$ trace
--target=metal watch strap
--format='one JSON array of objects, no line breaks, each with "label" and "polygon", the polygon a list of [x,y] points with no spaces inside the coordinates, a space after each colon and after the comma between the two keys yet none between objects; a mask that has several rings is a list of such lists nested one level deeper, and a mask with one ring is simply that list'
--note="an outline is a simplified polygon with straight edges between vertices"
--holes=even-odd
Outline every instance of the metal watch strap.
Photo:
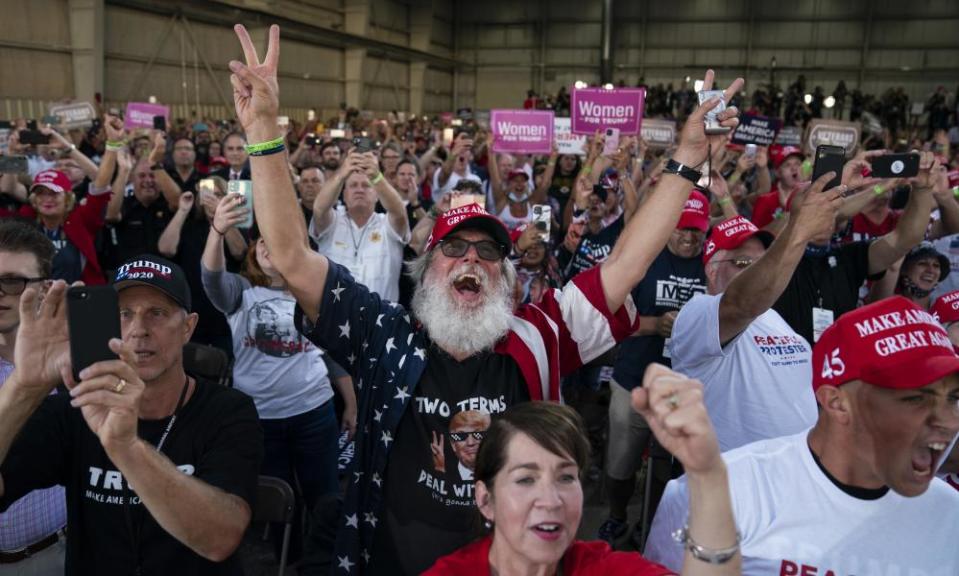
[{"label": "metal watch strap", "polygon": [[724,564],[733,558],[740,550],[741,536],[738,530],[736,536],[736,543],[728,548],[718,549],[705,548],[694,541],[689,534],[688,525],[672,533],[673,539],[680,544],[691,553],[694,558],[712,565],[719,565]]},{"label": "metal watch strap", "polygon": [[663,171],[664,174],[674,174],[684,178],[695,184],[699,181],[702,176],[702,172],[678,162],[673,159],[669,159]]}]

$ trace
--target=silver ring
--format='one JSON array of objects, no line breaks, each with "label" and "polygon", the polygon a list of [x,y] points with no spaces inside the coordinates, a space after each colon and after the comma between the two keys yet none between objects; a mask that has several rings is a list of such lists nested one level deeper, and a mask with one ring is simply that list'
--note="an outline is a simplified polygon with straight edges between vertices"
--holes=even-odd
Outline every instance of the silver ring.
[{"label": "silver ring", "polygon": [[119,378],[117,383],[114,388],[114,392],[120,394],[118,393],[122,393],[123,390],[127,384],[127,383],[123,378]]}]

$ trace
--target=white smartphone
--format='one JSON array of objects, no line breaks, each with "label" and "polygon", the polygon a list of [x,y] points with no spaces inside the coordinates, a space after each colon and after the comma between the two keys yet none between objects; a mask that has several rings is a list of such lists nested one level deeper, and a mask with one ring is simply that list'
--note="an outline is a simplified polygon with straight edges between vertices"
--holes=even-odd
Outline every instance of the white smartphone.
[{"label": "white smartphone", "polygon": [[550,227],[552,218],[551,213],[551,206],[547,205],[534,205],[531,207],[532,213],[532,219],[531,224],[539,229],[541,239],[545,242],[549,242],[550,238]]},{"label": "white smartphone", "polygon": [[345,138],[345,130],[341,129],[331,129],[329,132],[331,138]]},{"label": "white smartphone", "polygon": [[717,97],[720,99],[719,104],[707,113],[705,120],[705,133],[711,135],[728,133],[731,129],[721,126],[716,116],[721,113],[726,109],[726,105],[724,97],[724,92],[721,90],[704,90],[697,93],[700,106],[707,101]]},{"label": "white smartphone", "polygon": [[748,143],[745,147],[744,155],[747,157],[755,157],[757,153],[757,145],[753,143]]},{"label": "white smartphone", "polygon": [[289,126],[290,122],[290,118],[287,116],[279,116],[277,119],[278,126],[284,127]]},{"label": "white smartphone", "polygon": [[605,156],[610,156],[616,154],[619,148],[620,130],[616,128],[605,128],[605,141],[602,154]]},{"label": "white smartphone", "polygon": [[228,182],[228,193],[233,194],[242,194],[244,198],[243,207],[249,210],[245,220],[237,225],[236,228],[247,229],[252,227],[254,218],[253,209],[253,201],[252,180],[233,180]]},{"label": "white smartphone", "polygon": [[454,132],[453,128],[444,128],[442,133],[442,137],[443,145],[448,148],[452,146]]}]

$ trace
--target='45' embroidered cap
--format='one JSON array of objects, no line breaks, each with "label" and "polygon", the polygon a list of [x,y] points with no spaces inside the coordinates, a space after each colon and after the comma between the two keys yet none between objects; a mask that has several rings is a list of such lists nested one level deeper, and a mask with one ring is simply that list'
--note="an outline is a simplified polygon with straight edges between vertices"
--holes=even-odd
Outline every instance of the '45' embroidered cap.
[{"label": "'45' embroidered cap", "polygon": [[853,380],[860,380],[876,386],[897,389],[911,389],[920,388],[953,373],[959,372],[959,359],[945,331],[932,315],[902,296],[894,296],[842,315],[834,324],[827,328],[813,349],[813,388],[817,389],[824,385],[837,386]]},{"label": "'45' embroidered cap", "polygon": [[113,284],[115,290],[119,292],[126,288],[137,285],[149,286],[162,292],[171,298],[187,311],[191,312],[191,293],[184,272],[176,263],[154,255],[144,254],[128,260],[118,268]]}]

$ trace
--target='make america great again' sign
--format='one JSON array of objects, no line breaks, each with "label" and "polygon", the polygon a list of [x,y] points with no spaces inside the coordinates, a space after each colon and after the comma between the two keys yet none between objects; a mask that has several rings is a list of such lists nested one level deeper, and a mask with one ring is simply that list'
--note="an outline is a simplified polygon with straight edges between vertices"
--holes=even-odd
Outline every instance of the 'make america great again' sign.
[{"label": "'make america great again' sign", "polygon": [[622,135],[634,135],[640,132],[644,106],[645,89],[639,88],[621,88],[609,90],[601,88],[588,88],[584,89],[574,89],[571,94],[572,133],[577,134],[593,134],[598,130],[617,127]]}]

